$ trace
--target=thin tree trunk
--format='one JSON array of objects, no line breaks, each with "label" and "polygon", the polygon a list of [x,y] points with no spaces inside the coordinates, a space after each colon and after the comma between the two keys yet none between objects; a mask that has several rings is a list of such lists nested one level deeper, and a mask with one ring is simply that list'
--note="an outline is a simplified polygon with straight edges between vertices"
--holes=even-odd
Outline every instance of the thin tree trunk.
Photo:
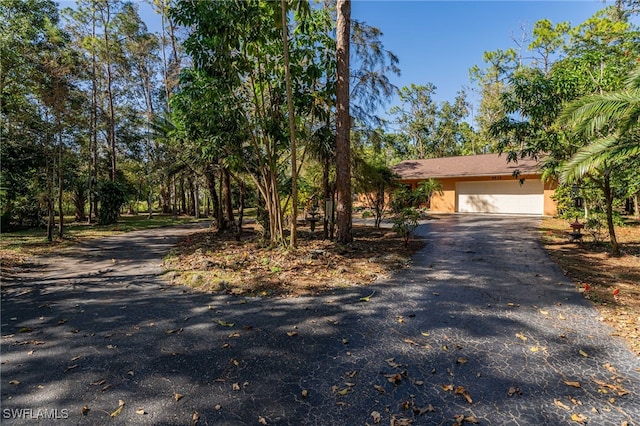
[{"label": "thin tree trunk", "polygon": [[198,219],[200,218],[200,204],[199,189],[198,178],[197,176],[198,175],[194,176],[194,202],[195,214],[195,218]]},{"label": "thin tree trunk", "polygon": [[224,204],[226,216],[226,220],[230,228],[233,229],[235,221],[233,212],[231,192],[230,173],[227,168],[223,168],[224,197]]},{"label": "thin tree trunk", "polygon": [[639,193],[635,193],[633,196],[634,210],[634,214],[636,218],[636,219],[640,219],[640,197]]},{"label": "thin tree trunk", "polygon": [[353,242],[352,229],[352,205],[350,159],[350,123],[349,74],[350,70],[349,63],[350,24],[351,6],[350,0],[337,0],[337,90],[336,94],[337,112],[336,125],[337,129],[336,146],[336,170],[337,202],[336,207],[338,231],[337,236],[337,241],[344,244]]},{"label": "thin tree trunk", "polygon": [[172,211],[174,216],[176,216],[179,214],[177,202],[178,198],[177,175],[173,175],[172,182],[173,195],[172,200]]},{"label": "thin tree trunk", "polygon": [[107,88],[108,114],[108,125],[107,134],[111,160],[111,166],[110,177],[112,181],[115,181],[117,177],[116,162],[116,146],[115,123],[115,111],[113,95],[113,73],[111,61],[111,52],[109,35],[110,33],[109,27],[111,20],[109,3],[105,1],[106,14],[106,18],[103,18],[104,24],[104,38],[106,54],[106,66]]},{"label": "thin tree trunk", "polygon": [[[95,46],[92,46],[91,77],[92,81],[91,96],[90,140],[90,160],[91,164],[89,168],[88,196],[89,200],[89,211],[88,222],[91,223],[93,216],[97,214],[97,201],[94,195],[94,186],[96,185],[98,177],[98,133],[97,126],[98,116],[97,111],[98,107],[97,102],[97,70],[96,68],[97,58]],[[92,41],[96,35],[96,8],[92,6]]]},{"label": "thin tree trunk", "polygon": [[56,117],[56,125],[58,137],[58,205],[59,213],[58,236],[61,240],[63,237],[64,223],[63,200],[63,151],[62,130],[60,124],[60,120],[57,112]]},{"label": "thin tree trunk", "polygon": [[328,157],[323,160],[323,172],[322,187],[325,206],[325,215],[323,223],[323,239],[329,239],[329,225],[333,220],[333,211],[336,210],[332,208],[330,212],[326,212],[327,201],[331,200],[333,206],[333,198],[332,193],[330,189],[330,161]]},{"label": "thin tree trunk", "polygon": [[219,228],[222,218],[219,213],[220,213],[220,204],[215,185],[215,173],[212,167],[208,167],[206,175],[208,188],[213,212],[216,222]]},{"label": "thin tree trunk", "polygon": [[189,204],[188,202],[189,208],[189,215],[194,216],[195,216],[195,209],[196,205],[195,196],[195,186],[194,182],[193,177],[189,176],[187,179],[188,186]]},{"label": "thin tree trunk", "polygon": [[242,233],[243,222],[245,198],[245,186],[244,182],[240,181],[239,184],[239,203],[238,214],[237,237],[238,242],[241,239]]},{"label": "thin tree trunk", "polygon": [[607,222],[608,228],[611,244],[611,251],[612,255],[616,256],[620,254],[619,247],[616,236],[615,231],[613,220],[613,195],[610,182],[610,174],[608,170],[604,175],[604,188],[606,207]]},{"label": "thin tree trunk", "polygon": [[224,202],[223,179],[224,181],[223,175],[223,171],[220,169],[220,173],[218,185],[218,195],[219,203],[218,210],[218,215],[220,219],[218,226],[218,231],[223,231],[227,229],[229,225],[225,217],[224,212],[224,208],[223,204]]},{"label": "thin tree trunk", "polygon": [[291,152],[292,186],[292,208],[291,221],[290,248],[297,248],[297,227],[298,205],[297,180],[297,160],[294,110],[292,98],[291,78],[290,67],[289,48],[286,0],[281,0],[281,10],[283,26],[282,31],[282,35],[284,51],[285,76],[288,112],[289,118],[289,127]]},{"label": "thin tree trunk", "polygon": [[185,188],[184,175],[180,174],[180,186],[179,191],[180,189],[181,213],[183,214],[187,214],[187,209],[186,192]]}]

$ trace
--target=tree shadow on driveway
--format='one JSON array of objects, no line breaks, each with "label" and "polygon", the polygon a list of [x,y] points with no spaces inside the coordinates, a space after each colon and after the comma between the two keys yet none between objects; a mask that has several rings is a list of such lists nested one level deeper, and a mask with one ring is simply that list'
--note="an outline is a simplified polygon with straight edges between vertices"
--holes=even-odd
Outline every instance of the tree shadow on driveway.
[{"label": "tree shadow on driveway", "polygon": [[[110,250],[87,251],[96,255],[93,262],[78,254],[73,270],[54,265],[51,273],[30,275],[2,290],[2,420],[8,424],[50,424],[52,420],[16,418],[22,409],[67,410],[68,418],[59,421],[80,424],[190,425],[196,412],[199,424],[233,425],[256,424],[374,424],[374,410],[387,425],[392,417],[414,420],[415,424],[452,424],[456,415],[476,418],[481,424],[574,424],[571,415],[582,415],[595,425],[617,425],[640,420],[640,377],[638,360],[610,335],[611,330],[597,320],[597,315],[538,246],[533,219],[452,216],[423,226],[420,231],[428,246],[416,255],[411,267],[371,286],[341,290],[314,297],[261,299],[189,292],[186,288],[168,286],[158,277],[160,253],[175,242],[175,234],[146,245],[143,235],[137,243],[109,243]],[[154,252],[141,262],[136,254],[147,249]],[[119,399],[126,403],[117,416],[109,416],[119,408]],[[375,291],[369,301],[360,300]]]}]

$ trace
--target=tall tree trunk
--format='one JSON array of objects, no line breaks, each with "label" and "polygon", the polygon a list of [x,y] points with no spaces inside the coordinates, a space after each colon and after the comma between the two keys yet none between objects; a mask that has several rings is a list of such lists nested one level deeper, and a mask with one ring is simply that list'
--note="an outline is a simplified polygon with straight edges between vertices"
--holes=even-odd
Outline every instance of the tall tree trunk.
[{"label": "tall tree trunk", "polygon": [[[97,127],[98,117],[98,103],[97,94],[98,90],[96,62],[97,64],[97,58],[95,46],[92,46],[91,75],[92,82],[91,91],[91,106],[90,129],[90,162],[88,187],[89,211],[88,222],[91,223],[93,216],[97,214],[97,201],[94,195],[94,187],[97,183],[98,175],[98,131]],[[96,38],[96,8],[92,6],[92,40]]]},{"label": "tall tree trunk", "polygon": [[172,176],[167,172],[165,172],[164,177],[165,183],[163,188],[161,188],[160,194],[162,205],[162,209],[163,213],[167,214],[172,212],[172,189],[171,191],[172,185]]},{"label": "tall tree trunk", "polygon": [[327,213],[327,201],[330,200],[333,207],[333,197],[332,192],[330,186],[330,160],[327,156],[323,161],[323,165],[322,167],[323,171],[322,186],[324,200],[325,206],[325,216],[323,222],[323,239],[329,239],[329,226],[333,219],[333,215],[334,207]]},{"label": "tall tree trunk", "polygon": [[[53,198],[53,190],[54,192],[53,183],[54,175],[52,162],[51,158],[47,158],[46,165],[47,173],[47,189],[46,202],[48,215],[47,226],[47,240],[52,243],[53,239],[53,229],[55,226],[55,211]],[[47,145],[47,157],[49,157],[50,148]]]},{"label": "tall tree trunk", "polygon": [[616,238],[615,229],[613,221],[613,194],[610,181],[610,172],[606,171],[604,174],[604,191],[606,206],[606,210],[607,222],[611,245],[611,251],[612,255],[616,256],[620,254],[619,246]]},{"label": "tall tree trunk", "polygon": [[180,176],[180,193],[181,209],[181,213],[183,214],[187,214],[187,205],[186,196],[185,181],[184,176],[182,173]]},{"label": "tall tree trunk", "polygon": [[336,170],[337,202],[336,207],[338,231],[337,236],[337,241],[342,244],[353,242],[352,229],[352,207],[350,157],[350,122],[349,75],[350,71],[349,62],[350,25],[351,5],[350,0],[337,0],[337,90],[336,94],[337,114],[336,125],[337,129],[336,146]]},{"label": "tall tree trunk", "polygon": [[218,227],[223,219],[220,215],[220,204],[216,189],[215,182],[215,172],[213,167],[208,167],[207,170],[206,175],[209,194],[211,200],[213,213]]},{"label": "tall tree trunk", "polygon": [[242,231],[244,211],[245,187],[244,181],[238,180],[239,190],[239,199],[238,218],[236,232],[236,238],[239,242],[242,235]]},{"label": "tall tree trunk", "polygon": [[188,184],[189,194],[189,215],[194,216],[196,215],[196,203],[195,199],[196,197],[194,180],[192,176],[189,176],[187,180]]},{"label": "tall tree trunk", "polygon": [[224,193],[223,188],[224,190],[223,183],[224,180],[223,175],[223,170],[220,170],[220,173],[218,185],[218,198],[220,202],[218,208],[218,215],[220,219],[218,226],[218,231],[223,231],[227,229],[229,225],[225,217],[224,212]]},{"label": "tall tree trunk", "polygon": [[107,135],[110,154],[111,166],[110,177],[113,182],[117,179],[116,170],[116,143],[115,120],[115,112],[113,90],[113,72],[111,60],[110,34],[111,12],[109,2],[107,1],[103,3],[105,8],[104,13],[107,15],[103,15],[104,29],[105,56],[106,62],[105,66],[106,76],[106,86],[108,106],[108,124]]},{"label": "tall tree trunk", "polygon": [[58,139],[58,205],[59,215],[58,232],[58,236],[61,240],[63,238],[64,224],[63,199],[63,148],[62,131],[60,123],[59,112],[56,115],[56,124]]},{"label": "tall tree trunk", "polygon": [[195,213],[194,215],[196,219],[200,219],[200,204],[199,189],[198,176],[194,174],[194,207]]},{"label": "tall tree trunk", "polygon": [[235,223],[232,202],[231,192],[230,173],[227,168],[223,168],[222,173],[223,171],[224,195],[224,204],[226,216],[226,220],[230,228],[233,229]]},{"label": "tall tree trunk", "polygon": [[177,202],[178,198],[177,177],[178,176],[173,175],[172,182],[173,195],[172,200],[172,211],[174,216],[176,216],[179,214],[178,209]]},{"label": "tall tree trunk", "polygon": [[292,98],[291,78],[290,67],[289,48],[286,0],[281,0],[281,10],[283,26],[282,27],[282,35],[284,51],[285,75],[288,113],[289,117],[289,125],[291,156],[292,190],[291,196],[292,202],[290,245],[291,249],[297,247],[297,227],[298,205],[297,176],[297,159],[294,110]]}]

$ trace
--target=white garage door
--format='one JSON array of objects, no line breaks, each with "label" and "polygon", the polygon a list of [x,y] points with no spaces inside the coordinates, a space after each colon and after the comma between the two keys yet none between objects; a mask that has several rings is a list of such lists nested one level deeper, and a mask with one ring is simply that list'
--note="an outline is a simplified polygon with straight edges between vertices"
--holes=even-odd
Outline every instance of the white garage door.
[{"label": "white garage door", "polygon": [[544,189],[541,180],[526,179],[522,186],[519,181],[510,179],[506,181],[459,182],[456,184],[458,212],[475,213],[527,214],[544,215]]}]

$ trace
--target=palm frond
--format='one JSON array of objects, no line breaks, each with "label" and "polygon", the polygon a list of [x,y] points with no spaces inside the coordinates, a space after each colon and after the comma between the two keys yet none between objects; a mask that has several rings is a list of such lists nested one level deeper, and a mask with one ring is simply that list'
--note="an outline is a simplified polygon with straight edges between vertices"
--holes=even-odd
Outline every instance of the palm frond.
[{"label": "palm frond", "polygon": [[630,72],[626,81],[626,86],[629,90],[640,89],[640,65],[639,65]]},{"label": "palm frond", "polygon": [[618,125],[620,131],[626,132],[638,126],[638,117],[640,113],[640,89],[631,90],[599,95],[586,96],[568,105],[559,117],[560,122],[574,127],[577,132],[588,136],[593,135],[603,130],[607,130],[606,127],[612,125]]},{"label": "palm frond", "polygon": [[631,158],[640,157],[640,133],[635,133],[632,137],[626,140],[621,140],[614,135],[610,135],[600,139],[585,147],[579,151],[561,168],[560,179],[560,183],[569,183],[574,182],[586,175],[602,166],[605,161],[610,162],[619,162]]}]

